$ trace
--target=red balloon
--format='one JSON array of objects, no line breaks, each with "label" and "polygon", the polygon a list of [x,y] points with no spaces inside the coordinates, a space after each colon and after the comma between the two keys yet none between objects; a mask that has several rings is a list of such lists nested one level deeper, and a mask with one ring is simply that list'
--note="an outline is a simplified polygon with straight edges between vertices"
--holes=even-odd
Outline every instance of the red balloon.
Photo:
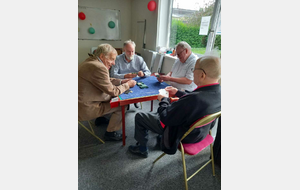
[{"label": "red balloon", "polygon": [[156,2],[152,0],[148,3],[148,8],[150,11],[154,11],[156,7]]},{"label": "red balloon", "polygon": [[82,20],[84,20],[86,17],[84,13],[82,12],[79,13],[79,18]]}]

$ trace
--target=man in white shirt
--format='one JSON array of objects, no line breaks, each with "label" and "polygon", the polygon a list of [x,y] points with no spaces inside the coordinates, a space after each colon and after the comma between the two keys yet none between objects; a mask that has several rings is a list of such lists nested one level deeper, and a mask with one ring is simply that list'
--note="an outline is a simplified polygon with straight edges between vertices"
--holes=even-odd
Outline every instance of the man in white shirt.
[{"label": "man in white shirt", "polygon": [[193,74],[193,70],[195,66],[196,61],[198,57],[192,53],[191,48],[191,47],[187,42],[183,41],[180,41],[176,46],[176,52],[178,59],[177,59],[172,67],[171,71],[166,75],[161,75],[157,78],[159,82],[168,81],[170,81],[170,85],[175,87],[178,89],[183,90],[192,91],[197,87],[193,81],[194,77]]}]

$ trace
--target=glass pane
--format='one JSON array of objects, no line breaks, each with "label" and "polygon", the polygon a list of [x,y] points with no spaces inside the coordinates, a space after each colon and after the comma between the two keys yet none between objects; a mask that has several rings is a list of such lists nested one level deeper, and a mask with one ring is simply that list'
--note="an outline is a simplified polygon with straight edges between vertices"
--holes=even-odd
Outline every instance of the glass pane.
[{"label": "glass pane", "polygon": [[[186,41],[192,48],[192,52],[196,54],[201,55],[205,54],[207,42],[208,35],[199,35],[201,21],[202,17],[208,16],[212,16],[214,8],[215,0],[173,0],[172,19],[171,31],[170,36],[170,47],[173,48],[178,42],[182,41]],[[219,53],[221,49],[221,35],[216,35],[215,43],[214,48],[218,49]]]}]

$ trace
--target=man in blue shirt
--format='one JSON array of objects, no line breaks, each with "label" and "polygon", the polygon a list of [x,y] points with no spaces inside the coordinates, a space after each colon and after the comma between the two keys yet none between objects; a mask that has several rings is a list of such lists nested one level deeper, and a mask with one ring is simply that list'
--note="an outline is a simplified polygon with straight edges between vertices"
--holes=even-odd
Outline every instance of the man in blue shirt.
[{"label": "man in blue shirt", "polygon": [[137,55],[135,55],[135,48],[136,46],[134,42],[130,40],[124,41],[124,45],[123,49],[124,53],[120,55],[117,56],[114,67],[112,67],[111,72],[111,77],[116,78],[124,79],[125,78],[133,78],[137,76],[142,77],[146,77],[151,75],[151,73],[142,57]]},{"label": "man in blue shirt", "polygon": [[[151,75],[151,73],[142,57],[135,54],[135,49],[136,45],[133,41],[129,40],[128,40],[124,42],[124,44],[123,49],[124,53],[120,55],[118,55],[115,61],[115,65],[111,68],[111,77],[114,78],[124,79],[128,78],[129,79],[133,78],[137,76],[142,77],[146,77]],[[135,102],[135,107],[138,108],[138,106]]]}]

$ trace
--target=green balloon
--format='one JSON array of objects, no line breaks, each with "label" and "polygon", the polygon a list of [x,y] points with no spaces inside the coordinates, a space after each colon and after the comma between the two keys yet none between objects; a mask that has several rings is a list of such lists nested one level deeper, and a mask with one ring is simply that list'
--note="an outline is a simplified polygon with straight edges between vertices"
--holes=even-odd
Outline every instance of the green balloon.
[{"label": "green balloon", "polygon": [[112,21],[111,20],[108,24],[108,25],[110,28],[114,28],[115,27],[115,23]]},{"label": "green balloon", "polygon": [[95,33],[95,29],[92,27],[90,27],[88,31],[89,31],[90,34],[94,34]]}]

